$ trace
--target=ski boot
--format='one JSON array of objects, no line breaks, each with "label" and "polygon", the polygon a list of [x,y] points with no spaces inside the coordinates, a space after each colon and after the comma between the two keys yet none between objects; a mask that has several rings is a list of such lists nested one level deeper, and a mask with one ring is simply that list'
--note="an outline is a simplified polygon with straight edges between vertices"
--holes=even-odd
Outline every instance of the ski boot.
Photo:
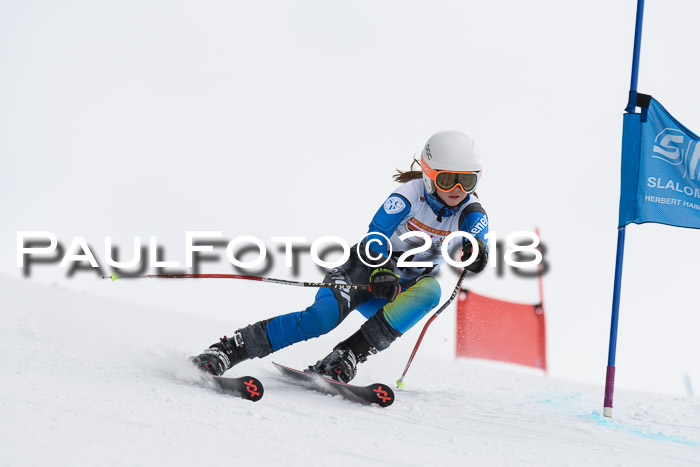
[{"label": "ski boot", "polygon": [[335,348],[330,354],[323,359],[318,361],[315,365],[309,366],[306,372],[318,374],[327,378],[345,383],[349,383],[355,376],[357,363],[366,361],[366,358],[360,360],[351,349]]},{"label": "ski boot", "polygon": [[191,358],[191,362],[202,372],[216,376],[221,376],[230,368],[240,362],[249,358],[246,351],[240,331],[237,331],[232,338],[222,337],[219,342],[212,345],[201,354]]},{"label": "ski boot", "polygon": [[223,337],[219,342],[212,345],[201,354],[190,359],[193,364],[201,371],[212,375],[219,376],[238,363],[255,357],[261,358],[273,352],[273,349],[267,336],[266,328],[270,318],[247,326],[236,331],[231,338]]},{"label": "ski boot", "polygon": [[361,329],[347,339],[336,346],[331,353],[314,365],[309,366],[306,371],[310,373],[316,373],[333,380],[348,383],[355,377],[357,370],[357,364],[365,362],[368,355],[377,353],[377,349],[369,344],[362,331]]}]

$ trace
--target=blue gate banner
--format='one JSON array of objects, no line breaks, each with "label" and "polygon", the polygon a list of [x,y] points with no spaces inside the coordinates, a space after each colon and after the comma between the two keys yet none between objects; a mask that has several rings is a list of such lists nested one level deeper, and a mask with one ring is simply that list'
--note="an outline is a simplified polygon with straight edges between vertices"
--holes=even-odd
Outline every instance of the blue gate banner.
[{"label": "blue gate banner", "polygon": [[700,228],[700,138],[671,116],[658,101],[652,98],[648,108],[639,113],[624,114],[619,221],[619,227],[632,223],[640,224],[650,222],[690,228]]}]

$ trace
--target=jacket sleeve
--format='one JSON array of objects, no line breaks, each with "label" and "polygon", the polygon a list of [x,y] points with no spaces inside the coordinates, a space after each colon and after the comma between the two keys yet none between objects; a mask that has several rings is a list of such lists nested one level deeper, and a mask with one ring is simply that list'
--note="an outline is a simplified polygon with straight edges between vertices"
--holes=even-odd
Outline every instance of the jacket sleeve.
[{"label": "jacket sleeve", "polygon": [[[489,228],[489,222],[485,211],[479,202],[470,203],[460,214],[460,230],[468,233],[483,240],[488,246],[485,236],[488,234]],[[463,238],[463,245],[465,245],[468,240],[467,238]]]},{"label": "jacket sleeve", "polygon": [[386,258],[388,255],[388,249],[387,238],[390,239],[394,232],[404,219],[410,214],[412,207],[411,197],[407,190],[400,189],[390,195],[376,213],[369,225],[369,230],[366,238],[369,248],[373,253],[380,254]]}]

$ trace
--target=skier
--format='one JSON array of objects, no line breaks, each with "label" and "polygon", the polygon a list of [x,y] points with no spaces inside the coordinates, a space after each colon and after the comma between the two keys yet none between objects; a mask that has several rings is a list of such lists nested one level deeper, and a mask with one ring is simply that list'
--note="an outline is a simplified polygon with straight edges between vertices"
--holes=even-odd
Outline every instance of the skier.
[{"label": "skier", "polygon": [[[479,246],[475,261],[466,268],[473,273],[481,272],[488,262],[488,250],[485,239],[488,229],[488,220],[475,192],[482,170],[481,157],[470,137],[455,131],[442,131],[430,137],[421,154],[420,165],[423,170],[414,170],[415,158],[408,171],[398,171],[393,178],[402,184],[388,198],[374,216],[369,226],[369,233],[361,244],[352,247],[349,259],[342,265],[331,270],[323,280],[327,283],[357,285],[370,284],[370,290],[337,289],[322,288],[317,292],[314,303],[306,309],[257,322],[236,331],[232,337],[225,337],[191,360],[201,371],[219,376],[236,364],[255,357],[261,358],[284,347],[325,334],[336,328],[355,308],[368,318],[358,331],[334,347],[331,353],[307,370],[347,384],[355,376],[357,364],[365,361],[371,355],[383,350],[413,326],[438,304],[442,292],[435,276],[444,260],[440,249],[444,238],[452,232],[458,230],[472,234]],[[408,231],[426,232],[433,241],[428,249],[412,256],[409,260],[433,262],[433,267],[396,267],[397,258],[406,251],[422,246],[423,239],[410,237],[403,241],[398,238]],[[472,243],[464,237],[462,241],[463,259],[472,255]],[[391,255],[385,237],[390,240],[393,251]]]}]

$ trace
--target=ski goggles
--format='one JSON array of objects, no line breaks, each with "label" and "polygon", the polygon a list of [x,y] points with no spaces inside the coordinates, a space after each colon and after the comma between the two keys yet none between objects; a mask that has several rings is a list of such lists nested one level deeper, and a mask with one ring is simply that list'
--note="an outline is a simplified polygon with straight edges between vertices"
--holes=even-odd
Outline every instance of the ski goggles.
[{"label": "ski goggles", "polygon": [[438,190],[445,192],[453,190],[456,186],[460,186],[465,193],[472,193],[475,189],[480,178],[480,171],[470,172],[444,171],[432,169],[425,164],[421,164],[424,172],[435,184]]}]

